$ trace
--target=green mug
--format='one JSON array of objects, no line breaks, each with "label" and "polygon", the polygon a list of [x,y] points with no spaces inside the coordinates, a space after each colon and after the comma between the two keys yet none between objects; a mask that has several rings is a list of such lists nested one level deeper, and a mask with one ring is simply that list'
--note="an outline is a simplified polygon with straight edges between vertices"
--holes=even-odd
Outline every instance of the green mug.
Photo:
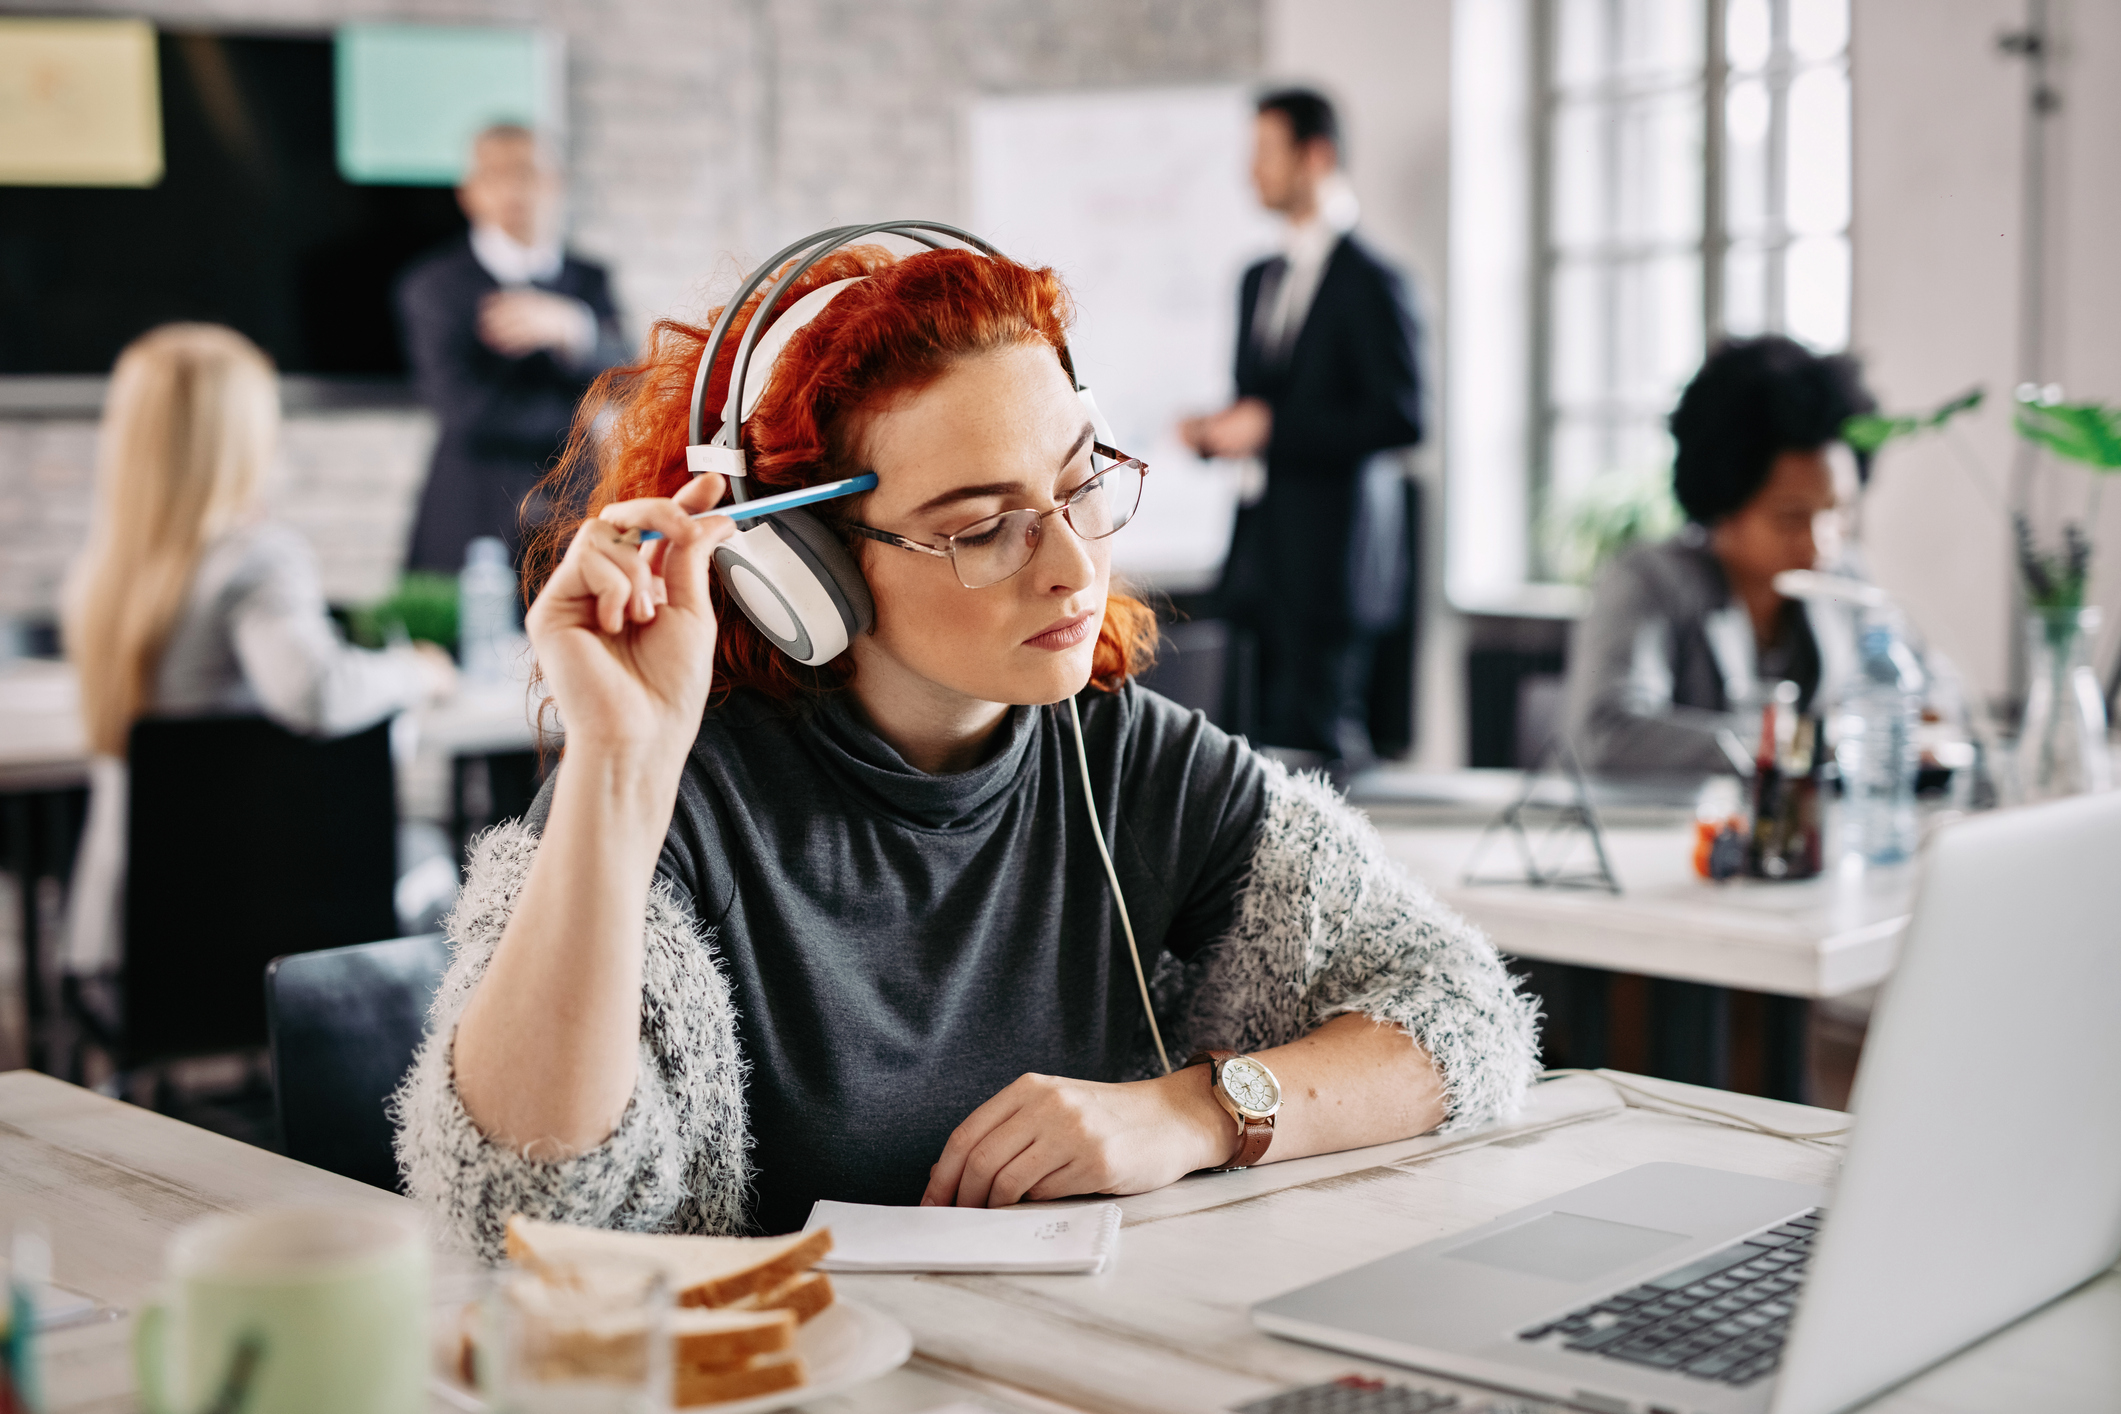
[{"label": "green mug", "polygon": [[171,1243],[163,1293],[142,1310],[135,1331],[135,1359],[143,1409],[155,1414],[405,1414],[425,1408],[429,1257],[418,1220],[370,1208],[316,1208],[211,1217],[182,1230]]}]

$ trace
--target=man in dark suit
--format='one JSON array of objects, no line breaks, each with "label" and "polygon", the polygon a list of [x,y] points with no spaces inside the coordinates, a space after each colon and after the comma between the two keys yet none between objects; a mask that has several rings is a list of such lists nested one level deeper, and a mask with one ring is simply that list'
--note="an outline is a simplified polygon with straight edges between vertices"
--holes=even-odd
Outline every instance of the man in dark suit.
[{"label": "man in dark suit", "polygon": [[1338,128],[1330,103],[1317,93],[1286,89],[1259,100],[1253,178],[1263,204],[1288,218],[1284,253],[1248,268],[1242,282],[1234,404],[1184,423],[1180,435],[1204,456],[1264,459],[1264,486],[1240,509],[1219,595],[1226,617],[1258,637],[1261,679],[1259,732],[1263,744],[1314,753],[1339,777],[1374,759],[1367,726],[1369,681],[1376,639],[1401,621],[1409,576],[1404,469],[1396,450],[1420,442],[1424,429],[1417,325],[1400,276],[1354,236],[1355,201],[1340,172]]},{"label": "man in dark suit", "polygon": [[457,197],[472,226],[467,238],[423,258],[400,278],[396,292],[398,314],[418,392],[440,422],[439,434],[408,549],[407,568],[454,574],[464,563],[466,543],[479,536],[499,536],[517,557],[524,534],[545,512],[532,500],[537,481],[563,446],[578,402],[595,375],[626,357],[604,268],[565,254],[558,238],[561,178],[537,137],[521,126],[499,125],[479,135]]}]

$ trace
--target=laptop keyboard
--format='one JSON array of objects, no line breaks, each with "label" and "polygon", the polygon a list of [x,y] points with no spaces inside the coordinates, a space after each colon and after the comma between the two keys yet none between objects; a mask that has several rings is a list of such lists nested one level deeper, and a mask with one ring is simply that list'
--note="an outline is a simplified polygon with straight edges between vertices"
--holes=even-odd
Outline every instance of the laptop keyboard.
[{"label": "laptop keyboard", "polygon": [[1558,1336],[1564,1348],[1742,1387],[1771,1374],[1779,1364],[1795,1301],[1824,1211],[1815,1208],[1800,1217],[1633,1288],[1585,1306],[1557,1320],[1519,1333],[1519,1339],[1535,1342]]}]

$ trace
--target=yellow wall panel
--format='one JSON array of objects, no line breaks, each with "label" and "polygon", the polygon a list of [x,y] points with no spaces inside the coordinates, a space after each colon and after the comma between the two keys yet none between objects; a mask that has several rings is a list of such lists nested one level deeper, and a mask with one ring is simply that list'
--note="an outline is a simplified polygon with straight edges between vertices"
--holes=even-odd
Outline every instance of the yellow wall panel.
[{"label": "yellow wall panel", "polygon": [[65,20],[0,18],[0,186],[153,186],[161,180],[164,164],[155,35],[152,25],[138,20]]}]

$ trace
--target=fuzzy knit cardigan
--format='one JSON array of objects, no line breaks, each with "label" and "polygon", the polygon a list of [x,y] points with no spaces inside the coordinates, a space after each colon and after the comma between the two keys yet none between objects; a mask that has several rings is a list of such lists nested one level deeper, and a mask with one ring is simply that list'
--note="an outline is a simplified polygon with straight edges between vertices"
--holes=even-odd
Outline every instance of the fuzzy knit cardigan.
[{"label": "fuzzy knit cardigan", "polygon": [[[432,1006],[428,1037],[393,1103],[399,1163],[411,1194],[435,1215],[442,1237],[491,1259],[500,1256],[505,1218],[516,1212],[572,1224],[640,1231],[723,1234],[745,1232],[749,1178],[744,1058],[738,1051],[732,993],[715,957],[716,928],[702,928],[669,885],[658,879],[648,901],[639,1067],[635,1092],[615,1131],[598,1147],[576,1155],[517,1152],[483,1136],[460,1102],[450,1065],[455,1028],[515,906],[539,842],[524,826],[512,822],[487,833],[474,847],[468,881],[447,924],[454,958]],[[1386,859],[1374,829],[1325,784],[1270,765],[1266,808],[1256,849],[1228,934],[1182,966],[1166,953],[1153,981],[1160,1023],[1174,1056],[1211,1046],[1248,1052],[1291,1042],[1339,1013],[1360,1013],[1405,1027],[1436,1061],[1446,1094],[1448,1132],[1514,1114],[1537,1071],[1536,1014],[1484,937]],[[1137,1073],[1153,1074],[1153,1057],[1143,1055]]]}]

